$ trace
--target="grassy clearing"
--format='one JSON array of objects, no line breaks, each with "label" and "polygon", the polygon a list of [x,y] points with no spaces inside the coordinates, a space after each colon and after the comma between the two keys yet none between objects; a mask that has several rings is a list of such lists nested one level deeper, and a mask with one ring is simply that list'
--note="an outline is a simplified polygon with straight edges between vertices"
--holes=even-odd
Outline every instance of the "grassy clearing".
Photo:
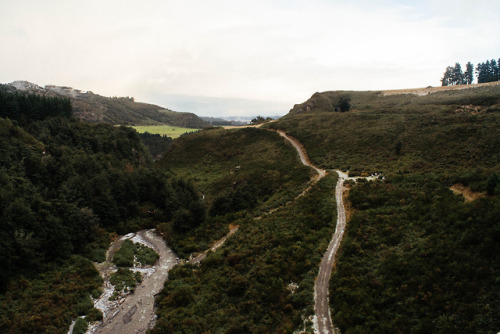
[{"label": "grassy clearing", "polygon": [[194,132],[198,131],[199,129],[188,128],[165,125],[158,126],[154,125],[155,126],[132,126],[137,132],[142,133],[149,132],[147,133],[163,135],[172,138],[179,138],[182,134]]}]

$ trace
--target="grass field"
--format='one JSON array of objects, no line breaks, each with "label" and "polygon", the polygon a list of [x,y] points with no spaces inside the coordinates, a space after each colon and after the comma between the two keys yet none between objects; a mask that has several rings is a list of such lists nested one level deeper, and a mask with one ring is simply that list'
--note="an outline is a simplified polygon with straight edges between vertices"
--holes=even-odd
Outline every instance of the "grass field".
[{"label": "grass field", "polygon": [[179,138],[182,134],[192,132],[198,131],[200,129],[186,128],[167,125],[162,125],[160,126],[132,126],[137,132],[141,133],[148,132],[152,134],[156,134],[165,135],[172,138]]}]

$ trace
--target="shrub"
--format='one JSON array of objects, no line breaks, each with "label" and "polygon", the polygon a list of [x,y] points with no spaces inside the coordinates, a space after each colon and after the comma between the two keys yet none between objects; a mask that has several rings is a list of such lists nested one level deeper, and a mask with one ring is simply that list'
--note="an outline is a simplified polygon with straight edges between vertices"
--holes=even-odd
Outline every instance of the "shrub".
[{"label": "shrub", "polygon": [[84,334],[86,331],[88,327],[88,323],[86,319],[82,318],[78,318],[75,323],[73,330],[73,334]]},{"label": "shrub", "polygon": [[92,301],[89,295],[87,294],[75,307],[75,311],[79,316],[86,315],[93,307],[94,306]]},{"label": "shrub", "polygon": [[86,319],[90,322],[96,321],[100,321],[104,318],[103,317],[102,311],[96,308],[92,308],[88,313],[86,317]]}]

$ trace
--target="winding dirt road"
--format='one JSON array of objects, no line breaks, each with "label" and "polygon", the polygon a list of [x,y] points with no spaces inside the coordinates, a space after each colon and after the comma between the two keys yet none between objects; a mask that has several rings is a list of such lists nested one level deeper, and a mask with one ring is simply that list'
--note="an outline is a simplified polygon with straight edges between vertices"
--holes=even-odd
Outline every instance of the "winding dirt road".
[{"label": "winding dirt road", "polygon": [[[128,334],[145,333],[154,323],[155,318],[154,307],[154,298],[161,290],[171,268],[176,265],[176,256],[166,244],[163,238],[152,231],[152,230],[138,232],[137,235],[142,238],[158,252],[159,258],[156,269],[149,277],[145,277],[141,285],[137,287],[134,293],[126,297],[122,305],[113,309],[106,313],[101,325],[96,329],[95,333],[105,334],[118,333]],[[321,263],[314,290],[315,302],[315,322],[314,326],[317,333],[334,333],[328,301],[328,286],[336,252],[340,244],[345,227],[345,214],[342,197],[343,183],[348,176],[338,170],[339,178],[336,188],[336,194],[338,217],[336,230]],[[292,144],[297,151],[303,164],[314,169],[317,174],[309,185],[300,196],[306,193],[311,187],[315,183],[326,175],[326,171],[315,166],[311,163],[304,148],[299,141],[288,135],[283,130],[276,130],[280,135]],[[110,264],[113,252],[118,249],[122,242],[122,238],[113,243],[107,255],[106,265],[99,270],[108,276],[111,269]],[[214,251],[225,243],[227,238],[238,230],[237,225],[222,239],[215,243],[210,250]],[[209,250],[207,250],[188,262],[198,264],[205,258]]]},{"label": "winding dirt road", "polygon": [[[337,223],[335,232],[325,253],[320,264],[318,275],[314,287],[315,310],[314,327],[316,333],[322,334],[339,332],[338,329],[334,329],[329,306],[329,282],[332,270],[335,260],[335,256],[343,236],[346,224],[346,218],[343,200],[343,185],[345,180],[348,179],[348,175],[340,171],[337,171],[339,178],[336,187],[337,219]],[[317,172],[318,176],[313,180],[313,184],[322,178],[326,175],[326,171],[315,166],[310,162],[305,149],[298,140],[288,135],[283,130],[277,130],[279,134],[290,142],[296,149],[303,164],[311,167]],[[311,187],[309,186],[302,194],[308,191]]]},{"label": "winding dirt road", "polygon": [[300,159],[303,164],[312,168],[317,172],[318,176],[316,181],[322,178],[326,175],[326,171],[323,169],[321,169],[312,164],[307,155],[307,153],[305,149],[301,143],[296,139],[287,134],[282,130],[276,130],[279,134],[281,136],[290,142],[298,152]]},{"label": "winding dirt road", "polygon": [[224,244],[228,237],[235,233],[238,230],[239,226],[230,226],[230,231],[222,238],[216,242],[207,250],[201,253],[192,259],[188,261],[189,263],[194,264],[198,264],[202,261],[207,257],[209,251],[210,251],[214,252]]},{"label": "winding dirt road", "polygon": [[321,334],[338,332],[338,330],[334,329],[329,305],[329,282],[332,270],[335,260],[335,256],[343,236],[346,224],[346,219],[345,210],[343,202],[343,185],[347,175],[337,170],[339,177],[336,187],[336,191],[335,194],[337,206],[337,223],[335,232],[325,253],[320,264],[319,270],[314,289],[315,307],[314,306],[316,318],[314,324],[315,332]]}]

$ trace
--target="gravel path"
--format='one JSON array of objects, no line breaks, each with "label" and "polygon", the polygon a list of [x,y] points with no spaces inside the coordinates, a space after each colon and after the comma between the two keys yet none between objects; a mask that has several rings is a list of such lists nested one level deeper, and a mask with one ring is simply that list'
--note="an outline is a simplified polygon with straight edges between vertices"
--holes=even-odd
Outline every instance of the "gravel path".
[{"label": "gravel path", "polygon": [[316,317],[314,327],[316,333],[324,334],[325,333],[335,333],[336,331],[333,326],[329,304],[329,282],[332,270],[335,260],[335,256],[343,236],[346,224],[346,218],[343,200],[343,186],[346,176],[343,172],[338,172],[339,178],[336,186],[336,190],[335,194],[337,206],[337,223],[335,232],[325,253],[320,264],[319,270],[314,289],[315,307],[314,307]]},{"label": "gravel path", "polygon": [[[135,292],[127,296],[121,306],[110,310],[105,316],[102,323],[95,332],[104,334],[109,333],[126,334],[131,333],[145,333],[147,329],[151,328],[155,321],[154,302],[155,295],[159,293],[163,287],[164,283],[168,276],[168,272],[176,263],[176,256],[166,244],[163,238],[152,230],[143,231],[137,232],[135,236],[139,237],[146,241],[160,255],[154,271],[150,276],[144,277],[142,283],[136,287]],[[118,249],[115,245],[112,249]]]}]

